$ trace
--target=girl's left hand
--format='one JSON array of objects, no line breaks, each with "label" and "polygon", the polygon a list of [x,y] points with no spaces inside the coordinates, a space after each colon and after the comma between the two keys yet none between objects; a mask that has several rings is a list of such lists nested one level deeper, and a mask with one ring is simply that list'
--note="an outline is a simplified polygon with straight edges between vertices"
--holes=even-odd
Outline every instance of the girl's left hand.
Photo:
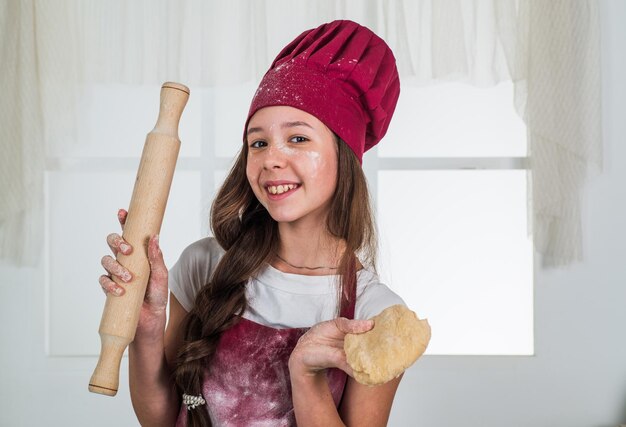
[{"label": "girl's left hand", "polygon": [[344,349],[344,338],[347,333],[357,334],[366,332],[372,329],[374,325],[373,320],[351,320],[342,317],[319,323],[311,328],[300,338],[289,359],[289,367],[291,375],[301,375],[314,376],[328,368],[339,368],[352,377],[353,372],[346,360]]}]

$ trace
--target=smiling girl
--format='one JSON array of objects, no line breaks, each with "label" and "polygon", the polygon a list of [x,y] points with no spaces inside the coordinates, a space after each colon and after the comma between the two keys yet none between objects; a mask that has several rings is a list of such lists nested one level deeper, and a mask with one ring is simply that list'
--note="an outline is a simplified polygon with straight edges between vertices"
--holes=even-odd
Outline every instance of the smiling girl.
[{"label": "smiling girl", "polygon": [[[150,241],[147,249],[152,271],[136,334],[129,348],[130,389],[133,406],[141,425],[216,426],[385,426],[400,378],[372,388],[355,382],[342,347],[346,333],[362,333],[374,327],[369,318],[402,300],[378,279],[374,269],[376,241],[366,181],[361,166],[362,154],[380,141],[386,132],[400,93],[395,58],[386,43],[370,30],[351,21],[335,21],[304,32],[282,50],[265,75],[253,99],[245,126],[242,149],[212,206],[211,219],[214,236],[190,244],[168,273],[155,235]],[[124,289],[111,280],[110,274],[129,280],[131,273],[108,255],[101,262],[109,274],[99,278],[104,291],[120,296]],[[106,238],[114,254],[132,252],[132,248],[115,232]],[[123,227],[127,211],[120,210],[118,217]],[[169,321],[165,324],[169,291]]]}]

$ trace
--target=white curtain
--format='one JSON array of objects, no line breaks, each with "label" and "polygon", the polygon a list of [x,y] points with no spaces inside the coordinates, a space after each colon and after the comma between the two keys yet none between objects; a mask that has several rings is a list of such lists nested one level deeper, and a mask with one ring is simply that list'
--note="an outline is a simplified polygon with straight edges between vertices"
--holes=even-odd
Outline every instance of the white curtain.
[{"label": "white curtain", "polygon": [[582,259],[581,192],[589,171],[601,172],[602,156],[598,3],[593,0],[315,0],[216,1],[118,0],[7,0],[0,5],[0,94],[0,257],[16,265],[35,265],[38,260],[42,233],[43,175],[47,153],[64,153],[77,143],[76,120],[81,90],[91,83],[159,84],[170,79],[196,87],[221,85],[260,79],[278,51],[301,31],[334,19],[351,19],[366,25],[387,40],[396,54],[403,84],[425,85],[438,81],[462,81],[482,87],[513,79],[515,86],[515,107],[527,125],[531,173],[529,184],[529,231],[546,267],[563,266]]}]

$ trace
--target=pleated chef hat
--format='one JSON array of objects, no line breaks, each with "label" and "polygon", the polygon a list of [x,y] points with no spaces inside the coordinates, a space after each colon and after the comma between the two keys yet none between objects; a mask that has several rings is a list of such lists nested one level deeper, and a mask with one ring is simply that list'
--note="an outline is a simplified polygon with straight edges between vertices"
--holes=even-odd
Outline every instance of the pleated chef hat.
[{"label": "pleated chef hat", "polygon": [[349,20],[337,20],[303,32],[280,52],[263,78],[253,98],[244,129],[244,142],[249,121],[254,113],[264,107],[281,105],[295,107],[315,116],[348,144],[361,162],[363,153],[378,143],[386,133],[399,97],[400,87],[395,58],[389,46],[379,37],[367,28]]}]

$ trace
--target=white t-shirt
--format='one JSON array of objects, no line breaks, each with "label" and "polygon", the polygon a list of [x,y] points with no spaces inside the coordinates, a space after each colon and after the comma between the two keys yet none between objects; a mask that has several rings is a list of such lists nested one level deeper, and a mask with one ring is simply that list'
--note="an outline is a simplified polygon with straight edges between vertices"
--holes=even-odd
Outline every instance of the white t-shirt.
[{"label": "white t-shirt", "polygon": [[[335,318],[337,307],[337,286],[339,275],[313,276],[285,273],[269,265],[258,274],[258,276],[249,280],[246,289],[248,308],[243,315],[246,319],[275,328],[288,328],[309,327],[320,322]],[[208,282],[224,251],[213,237],[207,237],[194,242],[183,251],[179,259],[169,271],[168,287],[186,311],[190,311],[198,291]],[[404,304],[403,300],[385,285],[379,282],[378,276],[370,270],[364,269],[357,272],[357,299],[355,307],[355,319],[369,319],[391,305]]]}]

